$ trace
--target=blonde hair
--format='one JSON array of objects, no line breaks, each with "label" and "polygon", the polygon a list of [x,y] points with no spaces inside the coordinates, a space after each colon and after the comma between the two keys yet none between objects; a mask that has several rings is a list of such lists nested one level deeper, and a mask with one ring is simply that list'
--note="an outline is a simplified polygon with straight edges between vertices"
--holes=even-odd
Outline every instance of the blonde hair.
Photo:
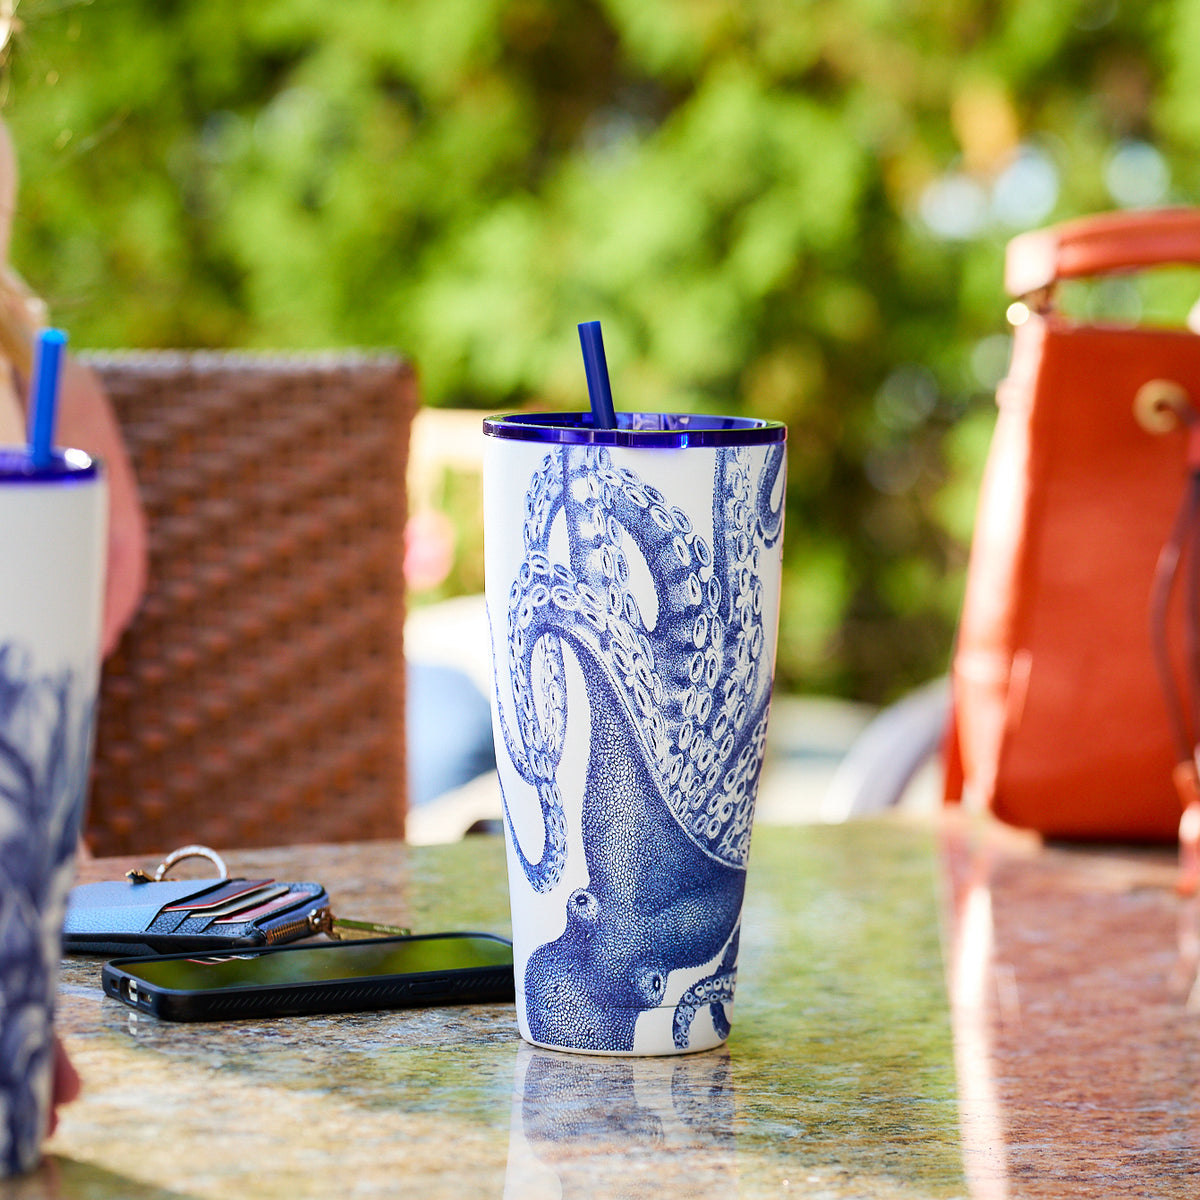
[{"label": "blonde hair", "polygon": [[0,268],[0,353],[22,375],[28,378],[32,370],[34,341],[38,330],[44,327],[48,321],[46,305],[28,286],[13,268],[4,263]]},{"label": "blonde hair", "polygon": [[[32,368],[33,345],[37,331],[48,323],[46,307],[9,263],[9,245],[17,191],[17,166],[15,148],[6,122],[0,116],[0,354],[21,374],[28,378]],[[6,40],[11,30],[11,20],[16,4],[10,0],[0,0],[0,38]],[[0,52],[5,41],[0,40]]]}]

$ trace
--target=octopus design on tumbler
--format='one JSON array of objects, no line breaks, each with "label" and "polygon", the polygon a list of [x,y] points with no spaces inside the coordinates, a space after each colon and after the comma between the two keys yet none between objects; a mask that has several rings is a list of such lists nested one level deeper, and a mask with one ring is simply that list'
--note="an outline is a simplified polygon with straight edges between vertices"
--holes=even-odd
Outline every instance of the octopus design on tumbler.
[{"label": "octopus design on tumbler", "polygon": [[0,1155],[8,1174],[30,1169],[38,1160],[41,1134],[30,1117],[41,1107],[21,1098],[47,1091],[51,1085],[50,1024],[58,969],[61,931],[83,811],[95,705],[69,667],[52,674],[39,674],[22,648],[11,644],[0,645],[0,866],[5,882],[0,892],[0,997],[4,1009],[0,1042]]},{"label": "octopus design on tumbler", "polygon": [[524,557],[509,592],[506,666],[495,677],[511,681],[512,696],[497,699],[498,732],[517,775],[537,793],[544,836],[540,857],[526,856],[505,794],[506,824],[518,864],[533,891],[549,894],[562,880],[570,853],[559,776],[568,718],[565,648],[582,670],[589,707],[590,740],[582,800],[582,838],[587,883],[568,892],[563,933],[533,951],[523,972],[527,1015],[534,1041],[600,1051],[632,1051],[638,1016],[665,1003],[671,971],[712,967],[674,1001],[673,1036],[676,1049],[687,1049],[694,1016],[707,1008],[719,1038],[727,1037],[755,793],[764,751],[773,673],[758,555],[782,536],[783,445],[721,447],[698,461],[715,463],[711,545],[680,507],[597,445],[551,448],[529,482],[525,498]]}]

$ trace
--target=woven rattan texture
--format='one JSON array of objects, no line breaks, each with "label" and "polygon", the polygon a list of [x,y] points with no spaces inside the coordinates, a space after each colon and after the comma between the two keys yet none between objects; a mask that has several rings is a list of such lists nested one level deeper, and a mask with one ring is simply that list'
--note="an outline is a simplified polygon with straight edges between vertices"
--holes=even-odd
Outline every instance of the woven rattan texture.
[{"label": "woven rattan texture", "polygon": [[150,582],[144,605],[103,672],[87,839],[95,854],[157,854],[197,840],[221,848],[401,836],[405,801],[403,630],[403,546],[407,441],[417,393],[413,373],[402,360],[381,356],[304,358],[172,353],[88,358],[113,400],[138,474],[150,530]]}]

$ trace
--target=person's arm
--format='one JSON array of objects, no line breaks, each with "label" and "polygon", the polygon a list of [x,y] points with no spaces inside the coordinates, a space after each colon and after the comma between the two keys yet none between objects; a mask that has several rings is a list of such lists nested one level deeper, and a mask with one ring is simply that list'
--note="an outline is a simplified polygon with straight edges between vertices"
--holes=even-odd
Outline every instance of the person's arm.
[{"label": "person's arm", "polygon": [[114,412],[94,372],[68,355],[61,374],[56,441],[60,445],[82,449],[104,461],[109,489],[109,540],[102,652],[106,656],[111,653],[137,609],[146,586],[148,552],[146,524],[133,471]]}]

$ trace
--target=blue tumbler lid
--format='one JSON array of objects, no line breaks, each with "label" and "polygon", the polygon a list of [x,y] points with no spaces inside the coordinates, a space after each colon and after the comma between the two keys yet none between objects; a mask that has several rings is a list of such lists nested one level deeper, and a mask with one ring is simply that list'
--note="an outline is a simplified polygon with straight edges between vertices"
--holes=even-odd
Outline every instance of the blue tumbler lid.
[{"label": "blue tumbler lid", "polygon": [[37,484],[70,484],[90,481],[100,474],[99,462],[83,451],[76,449],[52,450],[45,465],[35,465],[26,446],[0,446],[0,484],[22,483]]},{"label": "blue tumbler lid", "polygon": [[511,413],[484,418],[483,426],[484,435],[507,439],[557,444],[587,444],[647,448],[714,447],[778,443],[786,440],[786,426],[781,422],[756,418],[682,413],[641,413],[621,411],[616,413],[617,428],[597,428],[590,412]]}]

